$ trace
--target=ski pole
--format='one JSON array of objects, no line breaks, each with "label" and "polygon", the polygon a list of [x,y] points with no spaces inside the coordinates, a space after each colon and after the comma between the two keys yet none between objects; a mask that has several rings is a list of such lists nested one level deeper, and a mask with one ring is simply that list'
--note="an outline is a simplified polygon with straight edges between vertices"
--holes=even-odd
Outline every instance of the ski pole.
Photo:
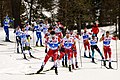
[{"label": "ski pole", "polygon": [[80,41],[78,41],[79,45],[79,48],[80,58],[81,68],[82,66],[82,60],[81,53],[82,45],[80,48]]}]

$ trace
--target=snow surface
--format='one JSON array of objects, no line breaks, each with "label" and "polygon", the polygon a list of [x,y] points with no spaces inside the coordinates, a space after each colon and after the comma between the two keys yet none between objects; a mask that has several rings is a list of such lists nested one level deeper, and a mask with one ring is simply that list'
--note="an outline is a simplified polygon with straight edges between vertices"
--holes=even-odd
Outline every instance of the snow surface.
[{"label": "snow surface", "polygon": [[[38,70],[39,70],[45,55],[46,55],[44,52],[44,47],[33,47],[32,52],[33,55],[41,59],[42,60],[33,59],[29,58],[29,55],[27,55],[27,56],[30,61],[23,60],[23,55],[18,53],[16,53],[16,43],[15,43],[4,42],[4,38],[5,34],[3,30],[3,28],[0,28],[0,64],[0,80],[114,80],[120,80],[120,76],[119,78],[120,72],[120,67],[119,65],[117,70],[114,70],[117,68],[116,62],[112,62],[112,65],[115,69],[107,69],[102,66],[101,68],[101,61],[95,60],[97,63],[98,64],[91,63],[91,59],[85,58],[82,57],[82,68],[81,65],[79,49],[78,44],[77,42],[77,49],[78,47],[77,53],[78,51],[78,56],[79,68],[81,69],[71,70],[74,72],[70,72],[69,73],[68,68],[63,68],[60,62],[60,65],[58,69],[58,75],[55,75],[54,70],[53,71],[45,72],[46,74],[28,75],[26,75],[24,74],[36,72]],[[111,45],[112,51],[112,60],[116,61],[116,41],[112,41]],[[118,64],[120,63],[120,45],[119,47],[120,42],[118,39],[117,43],[117,47],[118,61],[119,59]],[[50,59],[45,66],[44,70],[51,68],[51,67],[53,64],[53,62],[49,61],[52,59]],[[15,42],[15,36],[13,32],[13,29],[10,29],[10,40],[14,41]],[[35,33],[30,32],[31,35],[33,39],[31,42],[31,46],[35,45],[35,42],[33,42],[36,38]],[[101,36],[103,32],[101,29],[105,30],[109,30],[109,27],[106,28],[104,27],[100,29],[100,34],[99,32],[98,36]],[[83,52],[84,50],[82,40],[80,43],[81,53],[82,51],[81,55],[83,56]],[[102,42],[99,42],[98,45],[101,51],[103,52]],[[95,54],[95,58],[101,59],[99,54],[96,51]]]}]

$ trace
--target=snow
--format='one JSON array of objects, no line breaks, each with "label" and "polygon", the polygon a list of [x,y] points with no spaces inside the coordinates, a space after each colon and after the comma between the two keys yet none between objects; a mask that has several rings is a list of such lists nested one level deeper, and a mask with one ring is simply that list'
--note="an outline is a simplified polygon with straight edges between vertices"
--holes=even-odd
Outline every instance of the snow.
[{"label": "snow", "polygon": [[[4,42],[4,38],[5,34],[3,30],[3,28],[0,28],[0,64],[0,80],[107,80],[119,80],[120,68],[120,66],[118,65],[118,69],[116,70],[114,70],[117,68],[116,66],[116,62],[112,62],[112,65],[115,69],[108,69],[107,69],[102,66],[101,68],[101,61],[95,60],[98,63],[96,64],[91,63],[91,59],[85,58],[82,57],[82,68],[81,66],[79,50],[78,44],[77,42],[77,46],[78,50],[77,49],[78,55],[79,69],[73,70],[72,71],[74,72],[70,72],[69,73],[68,68],[63,68],[60,62],[60,65],[58,69],[58,75],[55,75],[54,70],[52,71],[44,72],[47,74],[30,75],[26,75],[24,74],[36,72],[38,70],[39,70],[45,55],[47,54],[45,53],[44,52],[44,47],[33,47],[32,54],[37,57],[41,59],[40,60],[36,59],[30,59],[28,53],[27,56],[30,61],[23,60],[23,55],[20,53],[16,53],[16,43],[15,43]],[[116,41],[112,41],[111,45],[112,49],[112,60],[116,61]],[[53,62],[49,61],[52,59],[50,59],[45,66],[44,70],[51,68],[51,67],[53,64]],[[13,29],[10,29],[10,40],[14,41],[15,42],[15,36],[13,32]],[[118,45],[117,46],[118,62],[120,65],[120,46]],[[97,35],[100,36],[102,35],[102,33],[101,29],[106,30],[110,29],[108,28],[110,27],[104,27],[100,29],[100,33]],[[83,46],[82,41],[80,43],[81,53],[82,51],[81,55],[83,56],[83,52],[84,50]],[[36,38],[35,33],[29,32],[31,35],[34,41],[35,41]],[[99,42],[98,45],[101,51],[103,52],[102,42]],[[99,59],[101,59],[99,54],[96,51],[95,53],[95,57]],[[35,45],[35,42],[31,41],[31,46]],[[118,39],[117,44],[119,44],[120,44],[120,42]],[[26,52],[27,54],[27,51]]]}]

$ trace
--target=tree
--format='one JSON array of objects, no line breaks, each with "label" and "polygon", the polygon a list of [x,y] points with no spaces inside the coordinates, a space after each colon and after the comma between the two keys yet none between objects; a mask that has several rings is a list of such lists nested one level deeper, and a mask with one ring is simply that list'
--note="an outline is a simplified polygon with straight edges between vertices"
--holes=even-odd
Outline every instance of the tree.
[{"label": "tree", "polygon": [[91,6],[91,0],[60,0],[59,3],[58,18],[58,20],[62,22],[66,27],[67,25],[67,28],[72,29],[74,29],[74,25],[76,21],[77,25],[77,28],[79,32],[81,30],[81,26],[82,22],[89,21],[90,21],[90,17],[88,20],[88,17],[85,16],[88,16],[89,12],[90,11],[92,7]]},{"label": "tree", "polygon": [[101,9],[100,22],[102,24],[111,24],[116,23],[116,18],[119,14],[119,0],[101,0]]},{"label": "tree", "polygon": [[12,13],[14,20],[15,18],[14,23],[14,28],[15,28],[19,25],[21,25],[20,16],[20,12],[21,0],[11,0],[12,9]]},{"label": "tree", "polygon": [[8,15],[11,17],[12,17],[12,14],[11,7],[12,9],[11,4],[11,0],[0,0],[0,21],[2,25],[0,26],[3,26],[3,20],[7,14]]}]

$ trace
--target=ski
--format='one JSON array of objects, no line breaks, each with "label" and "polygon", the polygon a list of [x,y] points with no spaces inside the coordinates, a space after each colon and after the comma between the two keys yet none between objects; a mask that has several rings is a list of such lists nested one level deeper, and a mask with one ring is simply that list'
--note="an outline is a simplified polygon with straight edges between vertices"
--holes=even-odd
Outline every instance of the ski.
[{"label": "ski", "polygon": [[35,48],[40,47],[45,47],[43,46],[31,46]]},{"label": "ski", "polygon": [[55,70],[51,68],[49,69],[43,71],[43,72],[37,73],[29,73],[24,75],[30,75],[41,74],[46,74],[44,72],[49,72],[47,71],[53,70]]},{"label": "ski", "polygon": [[42,74],[46,74],[44,73],[29,73],[24,75],[31,75]]},{"label": "ski", "polygon": [[41,59],[33,56],[32,57],[28,57],[31,58],[41,60]]},{"label": "ski", "polygon": [[102,65],[103,66],[107,69],[111,69],[116,70],[114,68],[110,68],[106,66]]},{"label": "ski", "polygon": [[80,57],[87,58],[91,59],[91,57],[83,56]]},{"label": "ski", "polygon": [[51,68],[43,71],[43,72],[47,72],[55,69],[53,68],[55,67],[51,67]]},{"label": "ski", "polygon": [[18,59],[15,60],[22,60],[31,61],[29,59],[20,58]]},{"label": "ski", "polygon": [[3,42],[5,42],[16,43],[13,41],[4,41],[3,39]]},{"label": "ski", "polygon": [[91,60],[91,63],[98,64],[96,62],[92,62]]},{"label": "ski", "polygon": [[[105,60],[94,58],[94,59],[99,61],[103,61]],[[110,62],[116,62],[118,61],[113,60]],[[109,62],[109,60],[107,60],[105,61]]]},{"label": "ski", "polygon": [[51,70],[52,69],[46,69],[48,70],[44,70],[43,72],[47,72]]},{"label": "ski", "polygon": [[6,44],[2,44],[0,43],[1,46],[8,46]]},{"label": "ski", "polygon": [[103,66],[107,69],[109,69],[109,67],[102,65]]},{"label": "ski", "polygon": [[[96,58],[93,59],[100,61],[104,61],[104,60]],[[92,59],[90,58],[92,57],[87,57],[81,56],[84,58]],[[110,62],[118,62],[114,60],[113,60]],[[109,62],[109,60],[105,60],[108,62]]]}]

